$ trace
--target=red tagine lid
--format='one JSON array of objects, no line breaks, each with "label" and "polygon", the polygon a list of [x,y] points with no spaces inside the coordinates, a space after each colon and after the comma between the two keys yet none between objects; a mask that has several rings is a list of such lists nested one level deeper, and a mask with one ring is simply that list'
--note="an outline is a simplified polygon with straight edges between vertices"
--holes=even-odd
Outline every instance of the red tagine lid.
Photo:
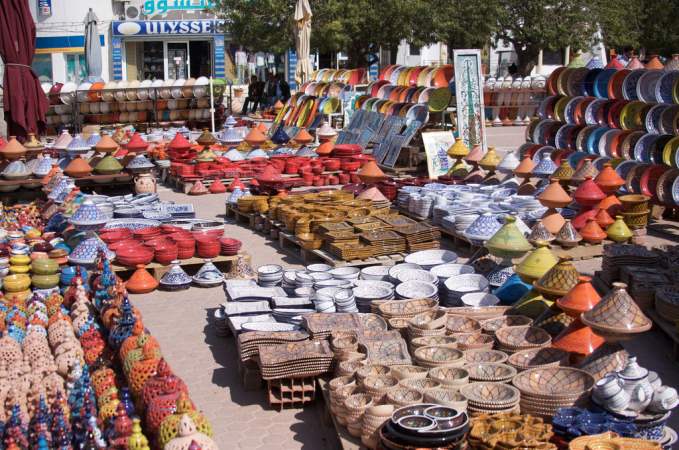
[{"label": "red tagine lid", "polygon": [[232,192],[237,188],[244,190],[245,186],[242,182],[238,176],[237,175],[229,185],[228,184],[227,190],[228,192]]},{"label": "red tagine lid", "polygon": [[175,136],[169,144],[168,148],[172,150],[187,150],[191,148],[191,144],[181,133],[177,132]]},{"label": "red tagine lid", "polygon": [[212,193],[225,193],[226,191],[226,187],[219,178],[213,181],[213,182],[210,186],[209,191]]},{"label": "red tagine lid", "polygon": [[148,142],[144,140],[142,136],[137,132],[135,132],[129,141],[126,146],[129,151],[136,152],[143,152],[148,148],[149,144]]}]

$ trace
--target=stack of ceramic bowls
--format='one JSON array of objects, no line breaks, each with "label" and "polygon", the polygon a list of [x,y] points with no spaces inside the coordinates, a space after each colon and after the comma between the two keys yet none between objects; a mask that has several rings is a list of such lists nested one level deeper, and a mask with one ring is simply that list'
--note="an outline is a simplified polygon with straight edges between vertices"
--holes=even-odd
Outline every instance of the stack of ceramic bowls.
[{"label": "stack of ceramic bowls", "polygon": [[479,292],[488,292],[489,284],[488,280],[482,275],[469,273],[454,276],[449,278],[445,281],[444,286],[441,291],[441,306],[462,306],[461,300],[463,295]]},{"label": "stack of ceramic bowls", "polygon": [[40,289],[51,289],[58,286],[60,277],[59,272],[59,266],[56,261],[45,256],[45,257],[34,259],[31,264],[31,270],[33,274],[31,278],[33,287]]},{"label": "stack of ceramic bowls", "polygon": [[315,282],[314,278],[308,273],[303,271],[299,271],[295,273],[295,284],[296,288],[307,288],[312,289]]},{"label": "stack of ceramic bowls", "polygon": [[428,299],[437,300],[439,299],[438,288],[435,284],[423,281],[417,281],[407,281],[398,285],[395,290],[396,295],[398,299]]},{"label": "stack of ceramic bowls", "polygon": [[399,283],[398,277],[400,272],[404,271],[415,270],[419,270],[423,268],[418,265],[413,263],[401,263],[403,264],[398,264],[391,267],[388,272],[389,277],[389,281],[393,282],[395,284]]},{"label": "stack of ceramic bowls", "polygon": [[370,266],[362,269],[359,277],[363,280],[388,281],[389,279],[389,274],[390,266]]},{"label": "stack of ceramic bowls", "polygon": [[271,287],[276,286],[280,284],[283,278],[283,270],[281,266],[272,264],[268,265],[260,266],[257,270],[258,280],[258,284],[262,287]]},{"label": "stack of ceramic bowls", "polygon": [[288,295],[293,294],[295,289],[297,288],[296,279],[297,270],[286,270],[283,274],[281,287],[285,290]]},{"label": "stack of ceramic bowls", "polygon": [[463,274],[470,274],[475,272],[475,270],[472,266],[468,265],[453,263],[448,263],[435,266],[429,271],[438,278],[439,282],[439,288],[441,289],[444,285],[445,281],[451,277]]},{"label": "stack of ceramic bowls", "polygon": [[320,264],[312,264],[307,266],[306,268],[307,272],[312,273],[323,273],[328,272],[333,269],[332,268],[332,267],[326,264],[322,264],[318,263]]},{"label": "stack of ceramic bowls", "polygon": [[326,287],[318,290],[313,294],[312,298],[315,308],[317,312],[325,313],[336,312],[335,299],[335,295],[344,289],[337,287]]},{"label": "stack of ceramic bowls", "polygon": [[349,289],[341,289],[340,291],[336,292],[334,296],[334,300],[337,312],[344,313],[354,313],[359,312],[356,304],[355,297],[353,290]]},{"label": "stack of ceramic bowls", "polygon": [[359,311],[362,312],[367,313],[371,312],[373,302],[381,302],[394,299],[394,290],[391,288],[389,283],[381,281],[362,281],[354,290],[355,300]]},{"label": "stack of ceramic bowls", "polygon": [[4,279],[4,277],[8,275],[9,271],[9,257],[7,256],[0,256],[0,287],[2,287],[2,279]]},{"label": "stack of ceramic bowls", "polygon": [[435,275],[428,271],[423,269],[416,269],[414,270],[400,271],[397,276],[399,283],[403,283],[411,281],[420,281],[430,283],[436,286],[440,285],[439,284],[439,278]]},{"label": "stack of ceramic bowls", "polygon": [[339,280],[357,280],[360,274],[360,269],[353,267],[339,267],[341,268],[336,268],[329,271],[333,278]]}]

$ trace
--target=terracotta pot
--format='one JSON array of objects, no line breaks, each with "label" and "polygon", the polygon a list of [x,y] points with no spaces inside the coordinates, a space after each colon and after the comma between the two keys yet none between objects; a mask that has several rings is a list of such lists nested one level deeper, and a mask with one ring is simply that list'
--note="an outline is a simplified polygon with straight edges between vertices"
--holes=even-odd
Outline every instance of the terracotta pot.
[{"label": "terracotta pot", "polygon": [[604,199],[606,195],[592,179],[591,177],[586,177],[584,182],[577,188],[573,195],[573,196],[578,204],[586,206],[594,206]]},{"label": "terracotta pot", "polygon": [[142,294],[149,293],[156,289],[160,283],[145,269],[145,265],[141,264],[137,265],[137,269],[126,283],[125,286],[128,291],[134,294]]},{"label": "terracotta pot", "polygon": [[583,324],[581,320],[577,318],[552,341],[552,346],[569,352],[571,355],[571,363],[577,364],[605,343],[605,339],[599,335],[595,334],[591,328]]},{"label": "terracotta pot", "polygon": [[596,206],[597,209],[604,209],[608,212],[611,217],[613,217],[619,213],[621,209],[622,204],[614,194],[609,195]]},{"label": "terracotta pot", "polygon": [[589,219],[595,217],[598,211],[597,209],[584,209],[574,217],[571,221],[572,224],[576,230],[582,229],[586,224]]},{"label": "terracotta pot", "polygon": [[614,223],[614,220],[608,213],[605,209],[599,209],[595,217],[596,222],[597,222],[602,229],[605,229],[610,225]]},{"label": "terracotta pot", "polygon": [[19,159],[25,155],[27,151],[25,147],[17,140],[15,136],[10,136],[9,141],[3,146],[5,147],[0,147],[0,155],[8,160],[15,160]]},{"label": "terracotta pot", "polygon": [[567,206],[572,202],[571,198],[561,185],[558,179],[553,178],[550,185],[537,197],[541,204],[549,208],[563,208]]},{"label": "terracotta pot", "polygon": [[625,180],[620,177],[616,171],[615,171],[610,163],[606,163],[601,171],[594,180],[603,192],[607,194],[612,194],[616,192],[619,188],[625,184]]},{"label": "terracotta pot", "polygon": [[535,166],[535,164],[530,156],[525,156],[521,162],[514,170],[514,174],[519,177],[528,178],[532,175],[532,172]]},{"label": "terracotta pot", "polygon": [[554,235],[556,235],[564,224],[565,220],[563,216],[558,212],[554,209],[550,208],[542,217],[542,222],[545,227]]},{"label": "terracotta pot", "polygon": [[601,298],[596,290],[591,283],[591,277],[583,276],[578,277],[578,283],[564,296],[557,300],[557,305],[564,311],[573,317],[578,317],[584,312],[588,311],[598,304]]},{"label": "terracotta pot", "polygon": [[64,173],[72,177],[76,178],[80,178],[85,177],[91,174],[92,168],[86,161],[79,156],[76,156],[67,166],[64,170]]},{"label": "terracotta pot", "polygon": [[603,229],[599,225],[594,218],[590,218],[585,226],[579,231],[584,240],[590,243],[595,244],[601,243],[607,236]]}]

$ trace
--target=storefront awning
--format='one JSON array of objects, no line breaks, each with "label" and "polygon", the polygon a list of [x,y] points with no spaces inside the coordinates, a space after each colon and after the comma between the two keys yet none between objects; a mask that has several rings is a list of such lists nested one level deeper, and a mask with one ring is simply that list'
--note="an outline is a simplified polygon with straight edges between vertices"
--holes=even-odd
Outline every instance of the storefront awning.
[{"label": "storefront awning", "polygon": [[[85,42],[84,35],[75,35],[71,36],[54,36],[36,37],[36,54],[63,53],[83,53]],[[99,35],[101,44],[103,47],[105,44],[105,35]]]}]

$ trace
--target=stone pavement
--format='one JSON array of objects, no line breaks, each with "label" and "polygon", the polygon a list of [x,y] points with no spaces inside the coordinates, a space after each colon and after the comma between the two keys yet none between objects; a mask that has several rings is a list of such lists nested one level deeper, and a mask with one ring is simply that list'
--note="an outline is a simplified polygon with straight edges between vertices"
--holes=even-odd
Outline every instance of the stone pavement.
[{"label": "stone pavement", "polygon": [[[193,287],[186,291],[171,293],[157,291],[152,294],[131,296],[131,300],[142,312],[145,325],[159,341],[164,355],[175,372],[187,382],[192,398],[198,407],[203,410],[213,426],[216,441],[222,450],[240,449],[321,450],[339,448],[334,431],[321,423],[320,401],[303,409],[294,409],[277,412],[266,406],[265,390],[246,392],[241,385],[236,364],[237,356],[233,338],[216,337],[211,327],[209,318],[216,307],[225,300],[222,288],[204,289]],[[627,344],[628,349],[639,356],[641,364],[658,372],[666,384],[678,388],[679,378],[676,363],[669,359],[670,341],[659,331],[652,331]],[[300,267],[299,262],[281,252],[264,237],[238,225],[226,223],[226,235],[242,240],[244,249],[251,255],[253,267],[269,263]],[[198,217],[223,219],[225,195],[211,195],[191,197],[159,187],[161,199],[194,203]],[[503,149],[517,148],[523,141],[524,127],[488,128],[489,143]],[[600,268],[601,257],[587,261],[578,261],[576,265],[580,271],[591,273]],[[679,425],[679,415],[675,414],[670,424],[676,429]],[[668,241],[651,237],[650,243],[655,245]]]}]

